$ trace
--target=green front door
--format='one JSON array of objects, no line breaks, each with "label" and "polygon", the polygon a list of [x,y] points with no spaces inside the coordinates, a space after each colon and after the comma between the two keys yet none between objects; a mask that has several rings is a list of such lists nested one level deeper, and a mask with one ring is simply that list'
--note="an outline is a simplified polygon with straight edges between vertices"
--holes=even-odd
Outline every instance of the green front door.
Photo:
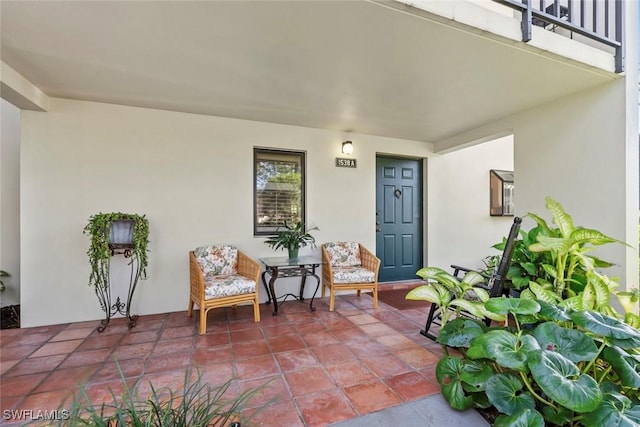
[{"label": "green front door", "polygon": [[422,169],[422,163],[418,160],[384,157],[377,157],[376,173],[376,254],[381,260],[379,275],[379,282],[415,279],[417,270],[422,267],[423,254],[422,233],[423,228]]}]

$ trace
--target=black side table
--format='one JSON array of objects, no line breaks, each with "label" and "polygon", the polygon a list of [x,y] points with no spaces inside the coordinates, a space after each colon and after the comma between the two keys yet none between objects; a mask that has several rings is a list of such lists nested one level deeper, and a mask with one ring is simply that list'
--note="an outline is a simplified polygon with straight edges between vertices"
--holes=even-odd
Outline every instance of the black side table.
[{"label": "black side table", "polygon": [[[310,311],[316,311],[312,305],[320,285],[320,279],[316,272],[316,268],[322,264],[321,258],[314,256],[303,256],[294,259],[290,259],[286,257],[275,257],[259,258],[260,262],[265,265],[265,270],[262,274],[262,282],[267,292],[268,298],[267,305],[274,301],[274,307],[273,316],[277,315],[278,311],[278,299],[283,299],[282,302],[286,301],[287,297],[292,297],[304,303],[304,298],[303,294],[307,277],[311,276],[315,278],[317,282],[315,290],[310,302]],[[288,277],[301,277],[299,295],[288,293],[276,298],[275,289],[275,283],[278,278],[285,278]],[[269,274],[270,278],[267,286],[266,275]]]}]

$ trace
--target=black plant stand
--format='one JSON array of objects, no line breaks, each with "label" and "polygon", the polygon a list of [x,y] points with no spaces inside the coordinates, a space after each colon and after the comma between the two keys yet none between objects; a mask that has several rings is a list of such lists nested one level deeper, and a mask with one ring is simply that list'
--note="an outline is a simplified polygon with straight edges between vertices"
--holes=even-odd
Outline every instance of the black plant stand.
[{"label": "black plant stand", "polygon": [[139,315],[131,315],[131,304],[138,280],[142,274],[138,257],[132,253],[132,245],[124,244],[110,244],[111,252],[112,256],[118,255],[122,255],[130,260],[129,264],[131,268],[130,280],[126,302],[122,302],[119,296],[116,297],[116,301],[112,304],[111,286],[110,277],[110,263],[106,273],[108,277],[106,279],[107,286],[104,288],[100,287],[96,287],[96,292],[103,308],[106,314],[106,318],[101,321],[101,325],[97,329],[98,332],[103,332],[109,324],[112,316],[119,314],[127,317],[129,329],[135,327]]}]

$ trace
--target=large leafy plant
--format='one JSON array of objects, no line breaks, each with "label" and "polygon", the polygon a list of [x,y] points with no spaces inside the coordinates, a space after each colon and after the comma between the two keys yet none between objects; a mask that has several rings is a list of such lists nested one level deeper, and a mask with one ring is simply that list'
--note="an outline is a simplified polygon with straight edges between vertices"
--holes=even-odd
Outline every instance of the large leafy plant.
[{"label": "large leafy plant", "polygon": [[[496,420],[495,426],[519,425],[526,426],[562,425],[607,426],[636,426],[640,424],[640,331],[613,317],[592,311],[565,309],[557,305],[516,298],[493,298],[484,303],[488,312],[512,318],[513,326],[488,328],[480,321],[459,317],[441,328],[438,340],[445,348],[446,354],[437,365],[436,374],[444,396],[453,408],[462,410],[472,407],[495,407],[501,414]],[[450,356],[446,347],[455,348],[460,356]],[[525,318],[532,322],[523,328],[520,321]]]}]

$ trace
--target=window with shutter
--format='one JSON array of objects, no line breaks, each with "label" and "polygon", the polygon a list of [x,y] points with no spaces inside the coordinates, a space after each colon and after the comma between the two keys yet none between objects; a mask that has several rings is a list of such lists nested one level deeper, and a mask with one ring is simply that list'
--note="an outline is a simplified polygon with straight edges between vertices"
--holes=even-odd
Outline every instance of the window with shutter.
[{"label": "window with shutter", "polygon": [[254,235],[273,235],[285,222],[294,224],[305,219],[305,153],[296,151],[285,151],[272,149],[254,148]]}]

